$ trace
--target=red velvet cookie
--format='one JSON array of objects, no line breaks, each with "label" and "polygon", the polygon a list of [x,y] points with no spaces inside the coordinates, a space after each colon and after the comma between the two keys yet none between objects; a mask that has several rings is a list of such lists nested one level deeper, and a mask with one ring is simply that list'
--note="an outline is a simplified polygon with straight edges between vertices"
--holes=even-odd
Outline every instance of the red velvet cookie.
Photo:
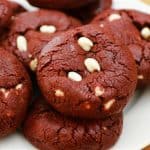
[{"label": "red velvet cookie", "polygon": [[107,10],[97,16],[93,21],[93,23],[97,23],[101,26],[105,27],[106,28],[110,28],[113,33],[115,36],[116,40],[118,40],[122,39],[123,44],[127,45],[129,49],[132,53],[136,62],[138,73],[139,86],[146,85],[150,85],[150,15],[139,12],[132,10]]},{"label": "red velvet cookie", "polygon": [[2,45],[3,41],[7,38],[7,34],[8,34],[11,21],[12,20],[14,15],[20,12],[23,12],[24,10],[21,6],[14,2],[9,1],[5,0],[0,0],[0,22],[1,20],[0,25],[0,34],[1,32],[0,41],[0,45]]},{"label": "red velvet cookie", "polygon": [[120,114],[101,120],[87,120],[81,119],[83,120],[68,118],[63,116],[52,109],[45,103],[43,102],[37,102],[34,106],[31,113],[30,112],[25,123],[24,130],[24,134],[27,139],[34,145],[41,150],[105,150],[111,147],[118,139],[121,133],[122,129],[122,114]]},{"label": "red velvet cookie", "polygon": [[74,8],[80,7],[84,5],[86,5],[91,2],[95,0],[58,0],[60,1],[54,0],[28,0],[31,4],[39,7],[50,8],[54,9],[53,8],[59,9],[61,8],[65,9]]},{"label": "red velvet cookie", "polygon": [[112,0],[94,0],[93,2],[88,5],[81,7],[77,9],[69,10],[68,13],[70,13],[74,16],[78,18],[84,22],[85,23],[87,23],[93,19],[96,15],[104,10],[111,8],[112,4]]},{"label": "red velvet cookie", "polygon": [[137,79],[136,68],[134,60],[131,53],[129,52],[127,48],[116,42],[108,29],[100,28],[99,25],[86,25],[63,33],[53,38],[43,49],[40,54],[37,72],[38,80],[40,88],[47,101],[58,111],[66,115],[82,117],[89,118],[101,118],[115,114],[122,111],[124,107],[128,101],[135,88]]},{"label": "red velvet cookie", "polygon": [[50,40],[53,35],[62,31],[64,31],[81,25],[81,23],[77,20],[76,19],[66,15],[63,13],[58,11],[50,10],[52,11],[42,10],[37,10],[39,11],[31,12],[27,12],[21,13],[15,16],[12,22],[10,29],[11,30],[6,41],[3,42],[4,47],[6,47],[6,49],[10,51],[14,54],[22,61],[24,65],[30,68],[30,69],[34,71],[36,70],[37,60],[38,54],[39,54],[42,47]]},{"label": "red velvet cookie", "polygon": [[24,118],[31,94],[31,85],[29,77],[27,73],[22,65],[17,59],[16,57],[9,53],[5,50],[1,48],[0,49],[0,75],[0,138],[9,134],[16,130],[20,125]]}]

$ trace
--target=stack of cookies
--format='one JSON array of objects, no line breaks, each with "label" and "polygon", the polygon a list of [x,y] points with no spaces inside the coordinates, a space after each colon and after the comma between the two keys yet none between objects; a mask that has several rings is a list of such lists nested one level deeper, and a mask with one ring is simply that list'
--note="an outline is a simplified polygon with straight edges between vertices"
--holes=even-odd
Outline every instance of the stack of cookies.
[{"label": "stack of cookies", "polygon": [[29,0],[30,3],[41,8],[35,11],[31,12],[26,11],[16,4],[4,0],[0,0],[0,9],[5,10],[0,16],[1,20],[0,29],[2,35],[0,41],[1,45],[0,52],[0,113],[0,137],[6,136],[13,132],[18,128],[21,127],[23,133],[28,140],[35,146],[41,150],[106,150],[115,144],[121,133],[123,125],[123,111],[125,107],[130,100],[136,88],[145,87],[150,84],[150,15],[133,10],[114,10],[110,8],[112,3],[110,0],[63,0],[59,1],[51,0]]}]

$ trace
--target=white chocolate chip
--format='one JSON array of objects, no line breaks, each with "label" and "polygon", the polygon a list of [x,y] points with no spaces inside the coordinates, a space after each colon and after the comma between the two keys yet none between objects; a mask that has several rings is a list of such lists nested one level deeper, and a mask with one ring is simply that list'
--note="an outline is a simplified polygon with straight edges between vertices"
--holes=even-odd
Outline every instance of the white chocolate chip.
[{"label": "white chocolate chip", "polygon": [[144,78],[144,76],[142,75],[138,75],[138,79],[141,80],[145,79]]},{"label": "white chocolate chip", "polygon": [[121,16],[118,14],[111,14],[108,19],[109,19],[110,22],[112,22],[112,21],[121,19]]},{"label": "white chocolate chip", "polygon": [[5,92],[4,94],[5,98],[7,98],[9,94],[9,92]]},{"label": "white chocolate chip", "polygon": [[59,90],[55,90],[55,96],[59,97],[63,97],[64,96],[64,92],[63,91],[58,89]]},{"label": "white chocolate chip", "polygon": [[18,90],[20,90],[21,89],[23,85],[21,84],[17,84],[19,85],[16,85],[15,89]]},{"label": "white chocolate chip", "polygon": [[113,99],[104,104],[104,106],[105,110],[109,110],[115,102],[115,99]]},{"label": "white chocolate chip", "polygon": [[150,38],[150,28],[148,27],[144,27],[141,31],[141,35],[144,39],[149,40]]},{"label": "white chocolate chip", "polygon": [[105,91],[104,89],[98,86],[95,88],[95,96],[97,96],[98,97],[103,95]]},{"label": "white chocolate chip", "polygon": [[93,46],[94,46],[92,41],[89,39],[85,37],[81,37],[78,39],[78,43],[81,48],[86,51],[90,51]]},{"label": "white chocolate chip", "polygon": [[52,25],[42,25],[40,28],[40,32],[45,33],[55,33],[56,31],[56,27]]},{"label": "white chocolate chip", "polygon": [[92,58],[88,58],[86,59],[85,59],[84,63],[86,67],[89,72],[100,71],[100,69],[101,69],[99,64],[97,60]]},{"label": "white chocolate chip", "polygon": [[38,59],[37,58],[33,59],[30,63],[30,69],[33,71],[35,71],[37,67],[38,61]]},{"label": "white chocolate chip", "polygon": [[82,82],[82,78],[81,75],[75,72],[69,72],[68,74],[68,78],[74,81],[80,82],[81,80]]},{"label": "white chocolate chip", "polygon": [[20,34],[17,38],[17,42],[16,40],[17,44],[17,47],[19,51],[23,52],[27,51],[27,41],[25,37],[21,35]]},{"label": "white chocolate chip", "polygon": [[8,92],[5,88],[1,88],[0,91],[4,94],[5,98],[7,98],[9,94],[9,90]]},{"label": "white chocolate chip", "polygon": [[0,91],[3,93],[7,92],[6,91],[6,89],[4,88],[0,88]]}]

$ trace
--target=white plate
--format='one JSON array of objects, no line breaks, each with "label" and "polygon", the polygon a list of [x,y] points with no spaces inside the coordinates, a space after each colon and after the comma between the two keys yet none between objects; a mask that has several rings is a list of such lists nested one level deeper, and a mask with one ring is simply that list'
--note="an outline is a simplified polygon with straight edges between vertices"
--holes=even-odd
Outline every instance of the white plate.
[{"label": "white plate", "polygon": [[[124,115],[124,123],[123,132],[118,143],[111,149],[114,150],[140,150],[147,145],[150,144],[150,88],[145,89],[147,90],[141,91],[137,91],[135,96],[134,96],[133,100],[130,104],[126,109]],[[36,150],[20,133],[16,133],[0,141],[0,150]],[[150,7],[146,5],[139,0],[114,0],[114,4],[113,7],[118,9],[119,8],[133,8],[150,14]],[[24,7],[30,11],[32,11],[38,9],[34,7],[34,8],[29,5],[25,0],[10,0],[12,1],[16,1],[21,4],[25,6]]]}]

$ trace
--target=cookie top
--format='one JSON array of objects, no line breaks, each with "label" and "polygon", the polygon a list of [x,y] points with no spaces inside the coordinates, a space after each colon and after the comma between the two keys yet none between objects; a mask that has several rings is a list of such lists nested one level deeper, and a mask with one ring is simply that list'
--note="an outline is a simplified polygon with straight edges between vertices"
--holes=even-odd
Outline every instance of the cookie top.
[{"label": "cookie top", "polygon": [[64,9],[75,8],[80,7],[84,5],[86,5],[91,2],[95,0],[79,0],[81,1],[75,0],[63,0],[59,1],[55,0],[43,0],[45,1],[41,0],[28,0],[31,4],[39,7],[49,8],[56,9],[54,8],[58,9],[62,8]]},{"label": "cookie top", "polygon": [[0,74],[0,122],[0,137],[6,136],[7,135],[14,131],[19,126],[21,122],[24,118],[28,104],[30,100],[31,92],[31,83],[28,75],[21,63],[17,60],[17,58],[2,48],[0,48]]},{"label": "cookie top", "polygon": [[124,47],[115,42],[109,30],[104,28],[100,28],[99,25],[86,25],[67,32],[65,32],[53,38],[43,49],[40,55],[37,73],[39,85],[43,94],[47,100],[56,110],[61,112],[67,115],[74,116],[90,118],[100,118],[108,116],[119,112],[123,109],[134,90],[136,85],[137,77],[135,63],[132,56],[128,50]]},{"label": "cookie top", "polygon": [[55,149],[56,150],[105,150],[111,147],[118,139],[120,135],[122,128],[122,114],[115,115],[103,120],[85,120],[73,119],[65,117],[61,115],[49,107],[46,103],[38,101],[34,106],[33,110],[32,111],[28,116],[24,126],[24,134],[27,139],[34,145],[40,149],[43,150]]},{"label": "cookie top", "polygon": [[66,15],[64,13],[57,11],[53,10],[49,11],[45,10],[37,10],[39,11],[31,12],[27,12],[21,13],[15,16],[12,22],[10,29],[11,30],[8,36],[4,42],[3,43],[3,44],[6,48],[8,50],[15,54],[24,64],[24,65],[28,67],[32,70],[36,70],[37,58],[38,55],[41,49],[39,49],[43,46],[50,40],[51,36],[62,31],[64,31],[77,26],[81,25],[81,23],[77,20],[76,19]]},{"label": "cookie top", "polygon": [[93,21],[93,23],[97,23],[107,28],[110,28],[114,35],[115,35],[116,41],[118,38],[118,40],[122,39],[123,43],[128,46],[133,55],[137,65],[138,73],[139,84],[140,86],[150,84],[150,15],[142,13],[137,11],[131,10],[107,10],[97,16]]}]

